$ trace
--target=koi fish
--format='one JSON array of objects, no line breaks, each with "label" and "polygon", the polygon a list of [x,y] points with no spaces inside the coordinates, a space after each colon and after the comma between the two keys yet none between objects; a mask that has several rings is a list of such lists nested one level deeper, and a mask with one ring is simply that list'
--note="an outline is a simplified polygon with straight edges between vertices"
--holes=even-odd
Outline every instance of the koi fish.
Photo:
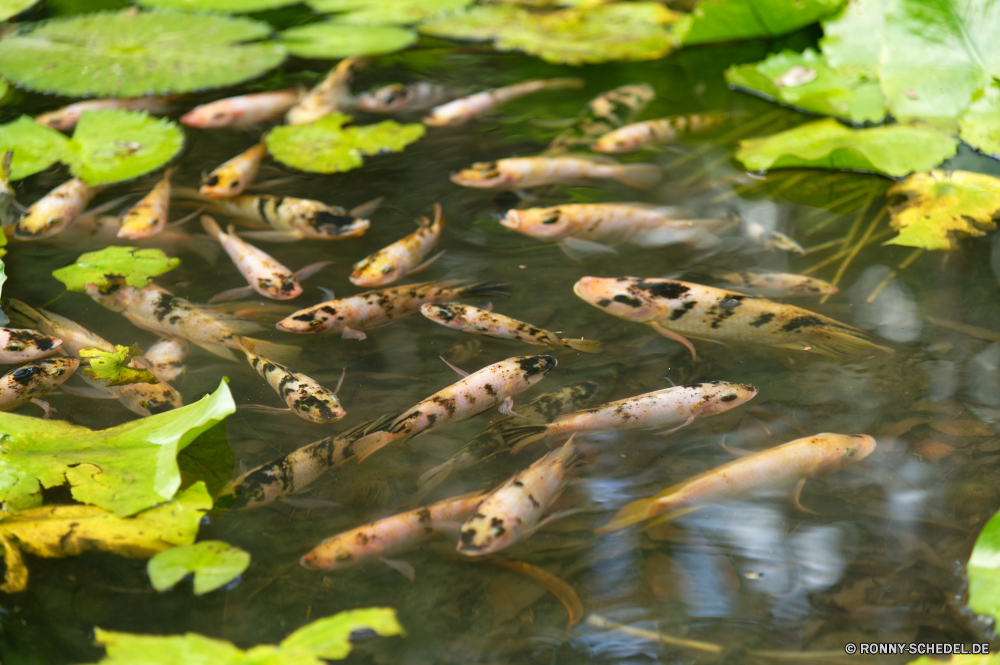
[{"label": "koi fish", "polygon": [[20,325],[28,326],[61,341],[60,348],[62,352],[72,356],[79,357],[79,350],[87,348],[96,348],[105,352],[116,352],[116,347],[106,340],[69,319],[55,313],[42,309],[34,309],[22,301],[11,298],[6,311],[13,321]]},{"label": "koi fish", "polygon": [[515,543],[538,528],[540,519],[563,489],[569,471],[582,460],[582,454],[578,450],[571,437],[563,446],[550,452],[527,468],[513,476],[481,502],[473,514],[461,527],[457,551],[467,556],[474,557],[494,553]]},{"label": "koi fish", "polygon": [[712,275],[717,279],[726,282],[737,290],[748,295],[767,298],[802,296],[816,296],[833,294],[838,292],[838,288],[832,284],[812,277],[787,273],[773,273],[769,272],[761,273],[740,271]]},{"label": "koi fish", "polygon": [[353,56],[340,61],[320,83],[303,96],[295,105],[290,108],[285,117],[286,123],[290,125],[296,125],[310,123],[336,111],[348,108],[351,104],[352,98],[350,84],[353,69],[364,61],[363,57]]},{"label": "koi fish", "polygon": [[667,388],[619,400],[588,409],[561,415],[548,425],[530,425],[511,428],[503,434],[505,442],[515,452],[535,441],[547,436],[584,432],[642,429],[670,427],[660,434],[668,434],[692,423],[697,417],[717,415],[742,405],[754,397],[759,390],[753,385],[722,382],[707,382]]},{"label": "koi fish", "polygon": [[145,417],[181,407],[183,403],[181,396],[168,382],[165,377],[158,375],[153,365],[143,355],[132,359],[130,365],[148,370],[158,379],[158,383],[145,383],[141,382],[118,386],[107,386],[108,390],[127,408],[138,415]]},{"label": "koi fish", "polygon": [[200,196],[211,199],[237,197],[253,181],[263,160],[268,154],[266,144],[262,141],[249,149],[224,163],[204,177],[199,190]]},{"label": "koi fish", "polygon": [[213,265],[218,255],[219,244],[203,236],[193,236],[182,231],[172,230],[169,226],[154,236],[139,240],[119,238],[118,233],[121,228],[121,218],[117,216],[94,214],[87,213],[76,218],[73,223],[47,241],[58,247],[67,247],[77,251],[102,249],[110,245],[124,245],[145,248],[155,248],[176,252],[179,248],[196,254]]},{"label": "koi fish", "polygon": [[370,113],[386,114],[423,111],[442,104],[455,98],[458,94],[456,90],[432,83],[422,81],[407,85],[396,83],[384,86],[372,91],[359,94],[355,100],[355,104],[359,110]]},{"label": "koi fish", "polygon": [[746,229],[750,239],[762,245],[764,249],[771,251],[778,250],[790,252],[805,256],[806,252],[804,248],[787,235],[772,229],[768,229],[762,225],[756,222],[748,222]]},{"label": "koi fish", "polygon": [[340,388],[340,382],[333,392],[303,374],[297,373],[285,366],[262,357],[253,351],[255,342],[244,338],[241,347],[251,365],[283,399],[291,411],[303,419],[318,423],[334,422],[343,418],[346,412],[336,394]]},{"label": "koi fish", "polygon": [[62,340],[30,329],[0,327],[0,364],[13,364],[43,358],[58,352],[62,344]]},{"label": "koi fish", "polygon": [[121,220],[121,226],[116,237],[134,240],[144,239],[160,233],[166,225],[169,211],[169,205],[171,190],[170,179],[173,168],[168,166],[165,171],[163,177],[146,196],[128,210]]},{"label": "koi fish", "polygon": [[630,124],[611,131],[599,137],[595,143],[590,146],[592,150],[604,153],[616,153],[631,152],[650,145],[672,143],[682,136],[710,129],[722,123],[725,117],[722,113],[677,115]]},{"label": "koi fish", "polygon": [[0,411],[5,412],[12,411],[29,401],[44,409],[46,419],[52,410],[48,404],[39,398],[58,387],[72,375],[79,365],[79,360],[75,358],[60,357],[40,360],[10,371],[0,378]]},{"label": "koi fish", "polygon": [[81,178],[73,178],[51,191],[28,208],[18,221],[14,233],[14,237],[21,240],[38,240],[54,236],[72,222],[86,207],[90,200],[105,188],[105,186],[88,187]]},{"label": "koi fish", "polygon": [[593,340],[560,339],[555,334],[521,321],[496,313],[460,303],[429,303],[421,306],[420,311],[426,318],[447,327],[481,335],[509,339],[515,339],[529,344],[541,346],[562,346],[588,353],[600,353],[604,348],[604,342]]},{"label": "koi fish", "polygon": [[185,362],[190,346],[185,339],[178,337],[167,337],[159,340],[149,347],[146,352],[142,354],[141,358],[148,363],[150,371],[156,376],[167,382],[174,380],[186,372]]},{"label": "koi fish", "polygon": [[422,119],[423,124],[434,127],[450,126],[463,124],[480,114],[510,101],[542,90],[561,89],[582,89],[584,80],[577,78],[557,78],[555,79],[536,79],[477,93],[470,96],[457,99],[432,109],[430,115]]},{"label": "koi fish", "polygon": [[584,277],[574,285],[574,293],[590,304],[620,318],[647,324],[659,333],[684,345],[695,355],[695,349],[685,336],[708,339],[758,343],[780,348],[809,351],[832,357],[852,356],[863,357],[878,351],[893,353],[891,349],[876,344],[877,336],[795,306],[747,296],[741,293],[685,282],[663,279]]},{"label": "koi fish", "polygon": [[11,173],[11,164],[13,156],[13,150],[8,150],[0,159],[0,225],[5,230],[16,223],[15,207],[16,199],[16,195],[10,181]]},{"label": "koi fish", "polygon": [[413,233],[354,264],[349,280],[356,285],[366,287],[380,286],[389,284],[403,277],[420,272],[443,254],[443,251],[427,261],[422,260],[438,243],[445,222],[440,204],[436,202],[434,223],[422,216],[418,221],[418,230]]},{"label": "koi fish", "polygon": [[71,104],[57,110],[39,115],[35,118],[35,122],[61,131],[68,131],[74,129],[83,113],[87,111],[97,111],[113,109],[142,110],[158,115],[166,114],[169,109],[169,104],[175,97],[163,97],[151,96],[137,98],[85,100]]},{"label": "koi fish", "polygon": [[651,497],[632,502],[621,509],[609,523],[595,532],[599,534],[612,532],[653,517],[701,505],[748,495],[786,485],[796,485],[794,500],[799,507],[798,498],[806,479],[832,473],[869,456],[876,447],[876,439],[867,435],[850,435],[823,433],[796,440],[734,460],[670,487]]},{"label": "koi fish", "polygon": [[360,217],[359,209],[370,208],[372,204],[363,204],[351,211],[314,200],[268,195],[245,195],[227,199],[216,199],[209,204],[212,211],[268,224],[273,230],[244,232],[243,236],[258,240],[274,242],[290,242],[302,239],[329,240],[339,240],[363,235],[370,226],[370,221]]},{"label": "koi fish", "polygon": [[570,127],[561,132],[548,146],[547,153],[560,153],[576,147],[589,145],[598,137],[626,124],[651,101],[655,98],[655,92],[652,87],[645,83],[624,85],[599,95],[589,102]]},{"label": "koi fish", "polygon": [[430,538],[435,532],[435,524],[452,522],[466,518],[483,499],[483,492],[473,492],[457,497],[451,498],[423,507],[381,519],[366,525],[339,534],[323,541],[300,559],[300,564],[307,568],[318,570],[339,570],[368,561],[402,553]]},{"label": "koi fish", "polygon": [[280,330],[287,332],[316,334],[341,332],[343,338],[363,340],[367,336],[361,331],[385,324],[393,320],[415,314],[424,303],[456,300],[464,298],[510,295],[510,283],[504,280],[495,280],[457,287],[458,282],[426,282],[366,292],[345,298],[330,300],[298,311],[279,321],[275,326]]},{"label": "koi fish", "polygon": [[281,90],[230,97],[197,106],[180,117],[180,122],[185,125],[203,129],[234,126],[245,126],[268,120],[284,113],[295,104],[302,95],[302,91],[296,87]]},{"label": "koi fish", "polygon": [[557,364],[556,358],[548,355],[513,357],[487,366],[423,400],[402,414],[385,430],[367,435],[355,443],[354,452],[360,462],[392,442],[403,442],[449,423],[464,420],[501,404],[507,407],[501,411],[510,416],[513,396],[526,390],[546,376]]},{"label": "koi fish", "polygon": [[510,158],[487,162],[479,162],[450,176],[451,181],[461,186],[482,189],[525,189],[547,185],[560,184],[570,185],[584,183],[597,179],[614,179],[626,185],[641,189],[649,189],[659,182],[662,174],[659,168],[652,164],[620,164],[607,157],[575,156]]}]

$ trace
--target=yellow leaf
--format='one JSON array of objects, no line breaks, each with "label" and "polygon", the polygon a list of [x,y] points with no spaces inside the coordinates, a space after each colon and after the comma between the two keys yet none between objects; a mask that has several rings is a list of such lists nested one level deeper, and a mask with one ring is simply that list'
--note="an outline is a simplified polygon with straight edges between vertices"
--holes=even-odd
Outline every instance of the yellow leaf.
[{"label": "yellow leaf", "polygon": [[83,370],[88,377],[109,387],[126,385],[136,383],[146,383],[155,384],[159,382],[147,369],[132,367],[132,359],[141,355],[142,351],[140,347],[134,344],[131,348],[116,344],[116,352],[106,352],[97,348],[81,349],[79,353],[81,358],[88,358],[90,367]]}]

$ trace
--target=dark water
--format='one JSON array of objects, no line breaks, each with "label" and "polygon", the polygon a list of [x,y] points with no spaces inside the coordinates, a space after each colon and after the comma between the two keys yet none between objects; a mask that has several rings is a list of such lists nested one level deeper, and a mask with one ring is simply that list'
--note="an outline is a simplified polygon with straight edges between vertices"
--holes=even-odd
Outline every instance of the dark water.
[{"label": "dark water", "polygon": [[[639,629],[705,643],[697,648],[672,645],[584,622],[567,631],[567,613],[552,595],[508,570],[458,557],[452,539],[440,539],[402,557],[416,568],[415,582],[380,564],[330,573],[304,570],[297,559],[325,537],[410,506],[417,477],[499,417],[494,411],[383,451],[361,465],[350,464],[318,480],[305,496],[335,502],[340,507],[304,508],[280,502],[259,510],[215,513],[198,538],[225,540],[252,553],[252,565],[233,587],[195,598],[187,582],[164,594],[151,590],[143,562],[97,552],[58,561],[25,556],[32,576],[26,593],[0,596],[0,647],[3,664],[96,662],[92,628],[159,634],[192,631],[248,646],[276,642],[310,620],[360,606],[394,606],[409,636],[360,642],[351,661],[378,663],[568,663],[819,662],[843,660],[846,642],[987,642],[987,631],[963,607],[963,567],[980,526],[1000,507],[1000,437],[951,435],[940,432],[953,420],[992,424],[1000,418],[999,239],[966,240],[953,254],[923,254],[890,276],[914,251],[880,244],[887,234],[885,177],[801,170],[749,177],[730,156],[737,139],[770,133],[809,119],[725,87],[720,73],[728,64],[763,58],[769,44],[691,50],[658,62],[565,69],[520,56],[429,49],[361,71],[355,89],[419,76],[469,85],[500,85],[534,77],[582,75],[587,89],[531,96],[465,127],[435,130],[400,155],[373,157],[363,169],[330,176],[293,174],[271,163],[257,181],[295,176],[268,191],[351,207],[380,195],[386,197],[365,237],[338,242],[260,245],[292,269],[326,258],[335,264],[306,282],[296,308],[323,300],[317,286],[333,288],[339,296],[361,291],[346,282],[352,263],[413,230],[413,220],[440,201],[449,220],[440,246],[449,252],[419,279],[510,279],[514,296],[493,302],[498,311],[549,329],[608,342],[603,355],[558,350],[559,368],[515,403],[583,378],[599,381],[601,402],[704,379],[754,383],[761,393],[748,405],[666,436],[631,432],[585,437],[592,452],[566,499],[583,509],[504,553],[558,575],[575,588],[588,614]],[[655,86],[658,96],[640,117],[718,110],[729,112],[728,124],[710,134],[634,158],[664,166],[664,184],[644,194],[615,185],[549,191],[544,202],[640,200],[687,207],[702,216],[728,211],[782,230],[810,251],[806,256],[766,251],[735,235],[715,250],[622,248],[620,257],[580,266],[558,249],[498,228],[496,215],[517,203],[514,196],[457,188],[447,174],[476,161],[537,153],[557,131],[546,122],[571,117],[597,92],[640,80]],[[572,296],[572,284],[582,276],[671,276],[686,270],[760,267],[838,279],[842,290],[824,303],[796,300],[799,305],[884,336],[897,353],[861,361],[832,359],[759,347],[698,343],[699,358],[647,328],[605,315]],[[470,371],[537,348],[452,331],[415,316],[372,331],[363,343],[334,336],[299,337],[274,331],[265,337],[304,348],[294,368],[332,386],[346,367],[342,398],[349,416],[331,428],[287,416],[238,410],[225,424],[240,472],[384,412],[406,408],[457,379],[439,355]],[[720,444],[755,450],[821,431],[874,434],[879,448],[864,462],[806,485],[802,501],[817,515],[798,512],[783,493],[702,510],[669,526],[597,537],[591,532],[622,504],[733,459]],[[11,247],[4,293],[41,306],[62,292],[50,271],[71,262],[81,249],[38,243]],[[195,348],[186,375],[174,383],[189,403],[212,389],[225,374],[238,405],[280,403],[248,365],[226,362]],[[261,130],[190,131],[174,182],[194,186],[200,174],[256,142]],[[195,303],[243,282],[224,254],[213,264],[184,250],[181,267],[156,282]],[[49,306],[114,342],[148,347],[156,337],[72,292]],[[494,485],[543,454],[536,446],[451,477],[429,500]],[[54,394],[59,417],[97,429],[134,418],[119,403]],[[29,203],[67,177],[53,169],[20,185],[19,200]],[[994,331],[992,341],[931,323],[926,316]],[[996,163],[963,152],[953,166],[995,172]],[[106,192],[98,202],[151,187],[153,176]],[[843,254],[867,234],[871,240],[846,264]],[[921,423],[893,438],[894,425],[915,417]],[[27,98],[24,103],[52,108],[55,102]]]}]

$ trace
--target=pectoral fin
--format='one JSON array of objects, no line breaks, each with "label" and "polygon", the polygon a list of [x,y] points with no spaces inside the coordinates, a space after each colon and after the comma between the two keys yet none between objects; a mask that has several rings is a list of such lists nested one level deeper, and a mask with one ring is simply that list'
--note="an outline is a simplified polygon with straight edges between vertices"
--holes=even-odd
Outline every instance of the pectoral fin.
[{"label": "pectoral fin", "polygon": [[443,358],[444,357],[439,356],[440,359],[453,370],[457,373],[464,378],[469,376],[469,372],[467,372],[455,366]]},{"label": "pectoral fin", "polygon": [[395,559],[380,557],[379,560],[386,565],[402,574],[411,582],[413,582],[415,578],[415,570],[412,565],[404,561]]},{"label": "pectoral fin", "polygon": [[344,328],[341,335],[343,339],[365,340],[367,336],[364,332],[358,331],[351,329],[349,326]]},{"label": "pectoral fin", "polygon": [[315,274],[325,267],[332,264],[332,261],[323,261],[311,264],[304,267],[294,273],[296,279],[300,281],[308,278]]},{"label": "pectoral fin", "polygon": [[443,250],[431,258],[425,261],[417,266],[406,273],[407,276],[415,274],[423,270],[429,266],[433,263],[444,254],[448,250]]},{"label": "pectoral fin", "polygon": [[598,242],[580,239],[571,236],[565,238],[559,242],[560,249],[568,256],[572,259],[581,263],[586,261],[610,258],[619,256],[619,252],[613,248]]},{"label": "pectoral fin", "polygon": [[696,351],[691,342],[681,335],[665,328],[654,322],[649,322],[649,325],[660,334],[685,346],[691,353],[693,359],[696,358]]},{"label": "pectoral fin", "polygon": [[251,296],[255,291],[249,286],[239,287],[220,292],[208,300],[208,304],[212,304],[220,302],[226,302]]}]

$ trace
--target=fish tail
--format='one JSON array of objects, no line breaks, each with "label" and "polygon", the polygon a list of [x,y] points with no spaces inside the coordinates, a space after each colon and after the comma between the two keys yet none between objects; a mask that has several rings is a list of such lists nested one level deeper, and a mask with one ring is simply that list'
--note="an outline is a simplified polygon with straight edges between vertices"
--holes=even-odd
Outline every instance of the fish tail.
[{"label": "fish tail", "polygon": [[378,431],[363,437],[356,442],[353,447],[354,454],[357,458],[360,464],[368,457],[387,445],[397,440],[404,441],[410,437],[406,432]]},{"label": "fish tail", "polygon": [[458,289],[455,295],[456,298],[464,298],[494,296],[510,296],[511,292],[511,283],[506,280],[492,280],[489,281],[477,283]]},{"label": "fish tail", "polygon": [[583,79],[575,77],[566,77],[562,78],[557,78],[547,81],[546,89],[573,89],[577,90],[583,88],[584,83]]},{"label": "fish tail", "polygon": [[417,480],[417,488],[423,494],[427,493],[438,486],[450,475],[456,465],[456,460],[452,458],[422,474]]},{"label": "fish tail", "polygon": [[511,428],[502,433],[503,442],[511,451],[511,453],[515,453],[525,446],[546,436],[548,429],[548,425],[530,425]]},{"label": "fish tail", "polygon": [[655,508],[656,501],[655,497],[650,497],[631,502],[618,511],[609,523],[595,530],[595,535],[600,535],[610,533],[627,527],[640,522],[651,517],[656,515]]},{"label": "fish tail", "polygon": [[201,215],[201,223],[203,228],[210,237],[217,239],[224,233],[216,221],[210,215]]},{"label": "fish tail", "polygon": [[893,349],[877,344],[873,341],[879,338],[862,331],[846,330],[830,327],[822,327],[808,336],[806,341],[815,351],[835,357],[849,356],[854,357],[860,357],[872,355],[876,350],[891,354],[896,353]]},{"label": "fish tail", "polygon": [[241,349],[248,349],[274,362],[285,364],[289,363],[295,360],[301,352],[301,348],[296,346],[280,344],[262,340],[245,337],[238,337]]},{"label": "fish tail", "polygon": [[615,178],[623,184],[640,189],[650,189],[660,181],[662,173],[659,167],[651,164],[627,164],[620,167]]},{"label": "fish tail", "polygon": [[37,328],[39,324],[46,319],[41,313],[20,300],[11,298],[5,310],[11,321],[17,325],[28,326],[33,328]]},{"label": "fish tail", "polygon": [[560,343],[569,348],[579,351],[589,353],[599,353],[603,351],[605,347],[605,343],[595,340],[560,339]]}]

